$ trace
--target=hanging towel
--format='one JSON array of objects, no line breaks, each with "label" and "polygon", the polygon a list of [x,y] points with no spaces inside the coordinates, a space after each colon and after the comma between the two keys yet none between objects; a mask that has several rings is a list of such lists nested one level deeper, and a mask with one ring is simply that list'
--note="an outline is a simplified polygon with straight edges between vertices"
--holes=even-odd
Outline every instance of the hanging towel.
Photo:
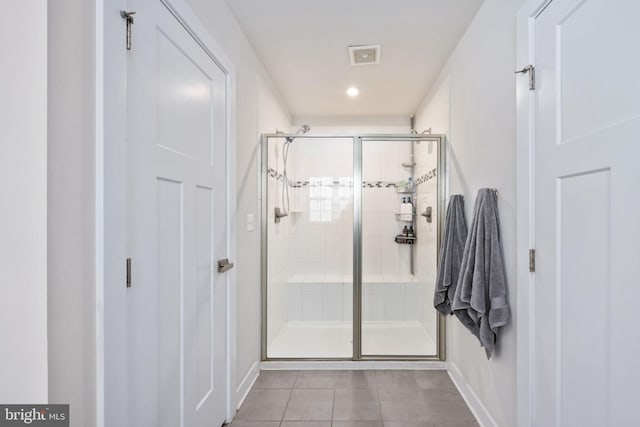
[{"label": "hanging towel", "polygon": [[465,245],[460,273],[452,307],[455,314],[470,331],[477,337],[484,348],[489,359],[494,351],[499,328],[507,324],[509,319],[509,310],[506,292],[507,287],[499,235],[499,220],[497,206],[497,196],[495,190],[485,188],[479,190],[474,207],[473,219]]},{"label": "hanging towel", "polygon": [[464,247],[467,236],[467,227],[464,212],[464,199],[462,195],[452,195],[448,204],[440,253],[440,257],[434,295],[434,306],[438,311],[444,315],[448,315],[452,313],[452,305],[455,293],[461,266]]}]

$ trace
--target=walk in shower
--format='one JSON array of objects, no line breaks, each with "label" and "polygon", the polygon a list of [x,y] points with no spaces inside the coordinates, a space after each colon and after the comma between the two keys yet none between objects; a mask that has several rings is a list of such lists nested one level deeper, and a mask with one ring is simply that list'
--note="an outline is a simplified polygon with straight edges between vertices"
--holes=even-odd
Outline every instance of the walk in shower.
[{"label": "walk in shower", "polygon": [[439,135],[315,135],[303,127],[296,133],[262,135],[262,356],[264,360],[293,359],[444,359],[444,322],[432,305],[444,205],[443,138]]}]

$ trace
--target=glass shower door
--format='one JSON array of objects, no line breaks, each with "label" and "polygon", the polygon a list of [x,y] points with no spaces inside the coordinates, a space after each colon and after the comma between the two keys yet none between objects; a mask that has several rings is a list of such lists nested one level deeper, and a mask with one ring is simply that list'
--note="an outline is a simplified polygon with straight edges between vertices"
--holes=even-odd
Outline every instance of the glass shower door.
[{"label": "glass shower door", "polygon": [[437,181],[438,145],[437,141],[389,140],[369,140],[362,138],[362,220],[361,351],[362,357],[415,357],[435,356],[437,352],[438,328],[438,315],[432,304],[435,280],[438,244],[438,188]]},{"label": "glass shower door", "polygon": [[266,163],[266,181],[263,185],[263,195],[266,189],[266,228],[267,236],[263,257],[266,301],[263,321],[268,325],[263,344],[263,356],[274,359],[307,358],[317,359],[338,358],[352,359],[353,353],[353,148],[353,138],[323,138],[310,135],[294,137],[268,137],[263,149],[263,168]]}]

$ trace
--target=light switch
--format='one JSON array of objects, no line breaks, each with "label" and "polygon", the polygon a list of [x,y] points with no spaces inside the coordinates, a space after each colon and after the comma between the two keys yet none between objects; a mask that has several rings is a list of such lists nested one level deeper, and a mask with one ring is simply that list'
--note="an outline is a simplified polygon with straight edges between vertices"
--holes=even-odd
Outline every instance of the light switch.
[{"label": "light switch", "polygon": [[247,214],[246,226],[246,230],[250,232],[255,230],[255,217],[253,213],[249,213],[251,214]]}]

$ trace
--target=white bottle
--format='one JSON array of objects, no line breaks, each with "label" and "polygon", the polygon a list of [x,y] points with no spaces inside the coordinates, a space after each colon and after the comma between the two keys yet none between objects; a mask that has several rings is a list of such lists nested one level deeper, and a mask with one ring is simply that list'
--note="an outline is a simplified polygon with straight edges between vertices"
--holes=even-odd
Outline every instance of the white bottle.
[{"label": "white bottle", "polygon": [[413,206],[410,201],[411,199],[408,197],[401,199],[403,200],[403,202],[400,207],[400,214],[401,220],[406,221],[412,221]]}]

